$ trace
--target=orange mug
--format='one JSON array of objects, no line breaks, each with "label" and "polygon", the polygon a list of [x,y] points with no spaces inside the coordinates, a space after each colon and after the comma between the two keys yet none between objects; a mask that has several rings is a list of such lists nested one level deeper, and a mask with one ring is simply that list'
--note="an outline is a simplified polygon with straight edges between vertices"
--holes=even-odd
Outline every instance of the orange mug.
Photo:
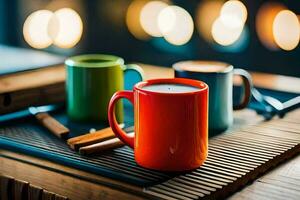
[{"label": "orange mug", "polygon": [[[127,145],[134,149],[135,160],[141,167],[163,171],[184,171],[197,168],[203,163],[207,156],[208,150],[208,87],[204,82],[188,79],[177,78],[173,79],[155,79],[137,83],[134,87],[133,91],[118,91],[112,97],[109,104],[108,117],[110,125],[116,136]],[[135,137],[128,136],[118,125],[114,112],[116,102],[122,98],[126,98],[134,105]]]}]

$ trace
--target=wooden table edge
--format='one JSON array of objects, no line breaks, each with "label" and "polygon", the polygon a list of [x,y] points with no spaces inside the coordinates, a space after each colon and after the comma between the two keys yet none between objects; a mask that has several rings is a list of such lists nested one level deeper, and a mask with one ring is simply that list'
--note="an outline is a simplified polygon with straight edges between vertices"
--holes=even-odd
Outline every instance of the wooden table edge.
[{"label": "wooden table edge", "polygon": [[[20,153],[13,152],[9,150],[0,149],[0,159],[1,157],[9,159],[31,165],[60,174],[73,177],[74,178],[85,181],[109,187],[109,188],[117,190],[144,198],[151,198],[152,196],[148,194],[143,192],[145,187],[140,187],[127,183],[119,181],[99,175],[77,169],[59,164],[40,158],[38,158]],[[17,178],[19,177],[14,177]]]}]

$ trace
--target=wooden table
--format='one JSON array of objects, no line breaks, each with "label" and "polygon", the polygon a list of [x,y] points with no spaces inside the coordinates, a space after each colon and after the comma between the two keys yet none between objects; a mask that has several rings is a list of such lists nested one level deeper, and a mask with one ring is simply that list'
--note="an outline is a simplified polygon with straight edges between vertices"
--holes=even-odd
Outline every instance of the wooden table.
[{"label": "wooden table", "polygon": [[[55,163],[29,156],[0,149],[0,174],[14,177],[16,179],[28,182],[33,185],[41,187],[47,190],[67,197],[71,199],[144,199],[150,197],[143,192],[143,188],[127,184],[107,178],[72,168],[63,166]],[[277,167],[230,197],[232,199],[300,199],[300,154],[294,158]],[[300,93],[300,88],[299,79],[295,79],[281,76],[270,76],[274,84],[265,83],[263,74],[256,74],[254,77],[254,82],[261,87],[283,90],[284,88],[280,87],[284,81],[286,86],[289,86],[289,81],[294,83],[287,90]],[[237,129],[242,126],[261,122],[263,119],[257,116],[255,112],[248,110],[235,112],[235,126],[231,129]],[[165,68],[163,69],[146,65],[143,66],[148,78],[169,77],[173,76],[172,70]]]},{"label": "wooden table", "polygon": [[273,170],[269,172],[265,175],[255,181],[251,184],[240,191],[231,196],[229,199],[235,200],[240,199],[293,199],[297,200],[300,199],[300,155],[296,156],[296,157],[277,167]]}]

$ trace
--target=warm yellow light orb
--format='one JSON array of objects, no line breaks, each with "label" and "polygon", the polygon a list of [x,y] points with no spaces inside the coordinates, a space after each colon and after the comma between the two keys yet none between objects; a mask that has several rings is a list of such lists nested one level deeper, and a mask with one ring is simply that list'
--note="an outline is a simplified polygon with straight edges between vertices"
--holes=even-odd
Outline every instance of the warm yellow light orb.
[{"label": "warm yellow light orb", "polygon": [[238,40],[243,30],[243,27],[245,26],[239,27],[229,27],[223,24],[223,21],[219,18],[217,18],[213,24],[212,29],[212,34],[214,41],[223,46],[227,46],[232,44]]},{"label": "warm yellow light orb", "polygon": [[273,30],[274,38],[276,43],[280,48],[285,50],[288,51],[292,50],[297,47],[299,43],[300,31],[300,26],[299,21],[297,17],[292,11],[288,10],[283,10],[278,13],[275,18],[273,24]]},{"label": "warm yellow light orb", "polygon": [[284,5],[278,2],[267,2],[260,7],[256,16],[256,28],[257,34],[262,44],[271,50],[275,50],[278,49],[278,45],[276,43],[274,39],[273,30],[273,22],[275,18],[278,13],[286,8]]},{"label": "warm yellow light orb", "polygon": [[235,0],[229,0],[231,1],[227,1],[222,7],[220,13],[220,18],[223,24],[228,27],[235,28],[244,26],[245,21],[246,23],[247,15],[247,10],[245,6],[241,1]]},{"label": "warm yellow light orb", "polygon": [[25,40],[31,47],[39,49],[45,48],[51,45],[52,41],[51,37],[49,37],[48,32],[48,26],[49,22],[53,15],[52,11],[46,10],[38,10],[29,15],[25,21],[23,27],[23,35]]},{"label": "warm yellow light orb", "polygon": [[50,21],[49,26],[49,32],[48,30],[49,35],[53,38],[53,44],[61,48],[70,48],[76,45],[80,40],[82,35],[83,29],[83,24],[81,18],[77,12],[70,8],[63,8],[54,12],[54,15]]},{"label": "warm yellow light orb", "polygon": [[172,31],[172,30],[176,24],[177,17],[174,8],[174,6],[169,6],[167,7],[161,11],[158,17],[158,26],[160,31],[163,35],[168,33],[168,32]]},{"label": "warm yellow light orb", "polygon": [[140,17],[141,11],[144,6],[148,1],[146,0],[134,0],[129,6],[127,10],[126,17],[126,24],[131,34],[138,39],[145,40],[149,39],[149,35],[144,31],[140,22]]},{"label": "warm yellow light orb", "polygon": [[187,43],[191,38],[193,34],[194,28],[193,20],[190,14],[184,9],[178,6],[168,6],[167,8],[163,9],[159,15],[158,20],[158,24],[161,32],[166,40],[170,43],[176,45],[182,45]]},{"label": "warm yellow light orb", "polygon": [[196,25],[199,32],[204,38],[205,40],[210,42],[213,41],[212,35],[211,32],[212,26],[215,20],[219,17],[220,11],[223,5],[223,1],[217,0],[204,0],[199,3],[199,5],[196,10]]},{"label": "warm yellow light orb", "polygon": [[163,35],[162,34],[158,26],[158,16],[162,10],[168,6],[168,4],[164,2],[160,1],[150,1],[144,5],[141,11],[140,18],[139,17],[141,25],[145,32],[152,36],[156,37],[160,37]]}]

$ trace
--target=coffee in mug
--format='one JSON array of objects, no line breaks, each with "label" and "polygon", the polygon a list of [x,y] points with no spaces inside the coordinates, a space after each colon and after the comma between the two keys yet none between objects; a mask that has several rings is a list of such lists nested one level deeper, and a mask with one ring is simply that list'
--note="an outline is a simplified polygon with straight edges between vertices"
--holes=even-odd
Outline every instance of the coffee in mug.
[{"label": "coffee in mug", "polygon": [[[136,162],[141,166],[152,169],[164,171],[185,171],[197,168],[203,163],[207,156],[208,150],[208,87],[204,82],[193,80],[176,78],[178,79],[156,79],[138,83],[134,87],[133,91],[119,91],[114,94],[110,101],[108,115],[110,125],[115,134],[126,144],[133,148]],[[114,112],[116,102],[122,98],[127,98],[134,106],[135,132],[135,137],[128,136],[124,131],[119,128]]]},{"label": "coffee in mug", "polygon": [[[244,70],[240,69],[234,69],[232,65],[226,63],[213,61],[184,61],[173,64],[173,67],[175,71],[175,77],[182,78],[188,78],[202,81],[208,84],[210,92],[209,93],[209,129],[212,134],[221,132],[227,129],[233,122],[233,110],[237,110],[245,108],[248,104],[250,100],[252,83],[249,73]],[[242,77],[244,88],[244,93],[243,97],[241,101],[238,105],[233,105],[233,98],[232,94],[233,88],[233,75],[237,75]]]},{"label": "coffee in mug", "polygon": [[188,92],[199,91],[199,88],[191,86],[180,84],[155,84],[151,85],[148,85],[143,87],[143,90],[155,92],[166,93],[179,93]]}]

